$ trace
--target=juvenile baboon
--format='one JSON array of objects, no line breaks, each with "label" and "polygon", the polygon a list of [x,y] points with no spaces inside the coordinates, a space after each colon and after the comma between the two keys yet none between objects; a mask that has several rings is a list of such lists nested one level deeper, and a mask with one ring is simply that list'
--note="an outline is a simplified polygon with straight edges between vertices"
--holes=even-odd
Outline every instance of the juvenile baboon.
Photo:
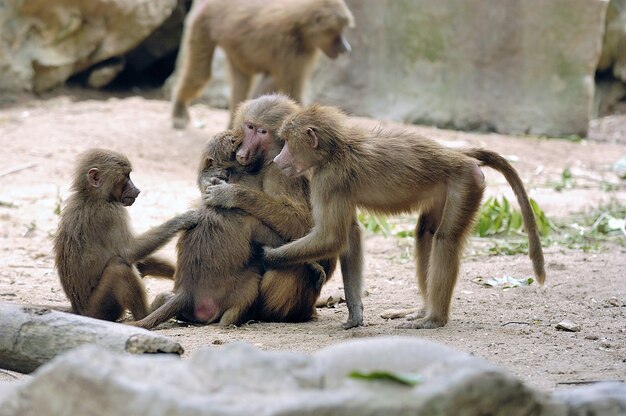
[{"label": "juvenile baboon", "polygon": [[[308,233],[313,225],[309,200],[309,185],[307,177],[286,178],[271,160],[279,153],[283,142],[277,135],[277,131],[286,117],[300,108],[294,101],[281,94],[269,94],[243,103],[239,106],[235,119],[235,130],[244,138],[237,152],[237,158],[249,174],[262,179],[262,189],[256,189],[243,183],[226,183],[208,188],[205,197],[207,203],[217,207],[241,209],[258,219],[288,241],[301,237]],[[283,267],[266,270],[261,281],[259,300],[256,307],[257,319],[269,321],[305,321],[317,317],[315,304],[321,290],[316,272],[308,267],[304,268],[295,266],[287,268]],[[319,261],[326,273],[326,279],[330,278],[336,266],[336,255]]]},{"label": "juvenile baboon", "polygon": [[147,312],[146,294],[140,276],[147,274],[170,277],[174,268],[170,263],[150,255],[171,239],[178,231],[192,227],[197,223],[197,215],[193,210],[178,216],[139,236],[133,235],[126,207],[132,205],[140,192],[130,179],[131,165],[128,159],[120,153],[102,149],[90,149],[80,156],[75,170],[72,188],[73,192],[62,212],[58,230],[54,239],[55,262],[62,286],[71,303],[74,313],[112,321],[118,320],[127,308],[136,320],[143,318]]},{"label": "juvenile baboon", "polygon": [[353,16],[343,0],[233,0],[229,1],[213,0],[198,0],[186,20],[178,63],[177,79],[173,91],[173,126],[178,129],[185,128],[189,121],[188,105],[201,91],[211,77],[212,60],[215,47],[219,46],[225,51],[229,64],[232,86],[231,91],[229,128],[233,126],[233,116],[237,105],[248,97],[254,74],[262,74],[262,78],[253,95],[257,97],[265,93],[281,91],[301,103],[304,84],[312,69],[319,49],[330,58],[335,59],[338,55],[350,51],[350,45],[342,34],[345,28],[354,26]]},{"label": "juvenile baboon", "polygon": [[[226,209],[202,205],[199,209],[201,217],[197,227],[182,234],[177,246],[177,265],[173,295],[160,295],[153,305],[157,309],[145,318],[131,324],[145,328],[151,328],[176,316],[188,321],[207,323],[219,321],[220,325],[239,324],[252,316],[253,305],[258,298],[261,275],[258,266],[250,263],[254,244],[278,245],[285,241],[254,217],[239,209]],[[229,131],[215,136],[204,149],[198,175],[198,186],[202,189],[225,180],[236,180],[243,168],[236,162],[235,152],[239,143]],[[319,265],[311,265],[319,280],[324,281],[326,275]],[[259,178],[243,175],[249,186],[261,186]]]},{"label": "juvenile baboon", "polygon": [[345,328],[362,325],[362,308],[361,293],[363,258],[360,230],[355,225],[356,208],[362,208],[378,214],[395,214],[418,211],[420,215],[415,231],[417,278],[425,307],[414,318],[421,319],[402,325],[407,328],[436,328],[447,324],[451,298],[458,274],[463,246],[480,204],[484,189],[484,178],[476,160],[503,173],[517,196],[522,212],[529,239],[529,252],[538,281],[542,285],[545,279],[543,255],[535,221],[523,184],[513,167],[496,153],[477,149],[459,151],[446,148],[431,140],[413,133],[396,130],[373,130],[348,125],[346,116],[336,108],[314,105],[287,118],[279,132],[286,143],[274,162],[289,177],[311,172],[311,196],[314,224],[312,231],[304,237],[280,247],[266,250],[265,261],[275,266],[313,260],[339,254],[349,315]]}]

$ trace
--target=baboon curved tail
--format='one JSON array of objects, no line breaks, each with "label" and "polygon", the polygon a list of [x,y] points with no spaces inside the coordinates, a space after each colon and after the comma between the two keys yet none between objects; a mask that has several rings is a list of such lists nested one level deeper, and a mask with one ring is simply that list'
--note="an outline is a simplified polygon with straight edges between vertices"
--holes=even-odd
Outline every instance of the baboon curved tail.
[{"label": "baboon curved tail", "polygon": [[163,304],[144,318],[138,321],[129,323],[132,325],[147,329],[151,329],[160,324],[182,313],[183,313],[191,307],[192,302],[191,298],[180,291],[170,298]]},{"label": "baboon curved tail", "polygon": [[544,258],[537,226],[527,193],[517,172],[505,158],[495,152],[482,149],[466,149],[461,152],[479,161],[481,165],[487,166],[496,170],[503,174],[515,194],[519,204],[527,233],[529,242],[529,256],[533,264],[534,273],[540,285],[544,285],[545,277]]}]

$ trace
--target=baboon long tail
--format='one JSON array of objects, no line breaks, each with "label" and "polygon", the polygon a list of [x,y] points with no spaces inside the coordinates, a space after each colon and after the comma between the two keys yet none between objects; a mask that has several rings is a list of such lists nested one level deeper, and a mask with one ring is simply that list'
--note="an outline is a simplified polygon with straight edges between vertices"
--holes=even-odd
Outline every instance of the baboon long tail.
[{"label": "baboon long tail", "polygon": [[479,161],[481,165],[490,167],[502,173],[514,192],[519,203],[529,242],[529,256],[533,264],[534,273],[540,285],[544,284],[546,275],[544,265],[544,258],[537,225],[529,199],[522,182],[517,172],[509,162],[496,152],[476,148],[463,150],[462,153]]},{"label": "baboon long tail", "polygon": [[182,313],[191,306],[191,298],[180,291],[170,298],[162,305],[144,318],[131,324],[146,329],[151,329],[160,324]]}]

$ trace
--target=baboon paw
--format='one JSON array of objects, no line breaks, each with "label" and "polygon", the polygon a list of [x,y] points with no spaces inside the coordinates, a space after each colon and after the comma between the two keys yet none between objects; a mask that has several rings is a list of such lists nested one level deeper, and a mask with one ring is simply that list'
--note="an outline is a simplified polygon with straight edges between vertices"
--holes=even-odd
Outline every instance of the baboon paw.
[{"label": "baboon paw", "polygon": [[184,118],[176,117],[172,119],[172,127],[177,130],[183,130],[187,127],[189,120]]},{"label": "baboon paw", "polygon": [[426,315],[426,311],[423,309],[419,309],[421,310],[413,311],[412,313],[408,313],[406,316],[406,318],[408,321],[412,321],[424,318]]},{"label": "baboon paw", "polygon": [[350,319],[342,324],[342,328],[347,330],[348,329],[354,328],[356,327],[363,326],[363,322],[362,319]]}]

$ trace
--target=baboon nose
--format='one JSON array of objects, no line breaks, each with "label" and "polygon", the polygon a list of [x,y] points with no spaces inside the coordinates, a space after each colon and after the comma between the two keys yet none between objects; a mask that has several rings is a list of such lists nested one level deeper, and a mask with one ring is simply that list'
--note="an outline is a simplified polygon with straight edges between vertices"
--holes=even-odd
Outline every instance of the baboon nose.
[{"label": "baboon nose", "polygon": [[249,156],[250,156],[249,152],[245,151],[247,152],[239,152],[236,154],[236,158],[238,163],[245,166],[245,165],[249,164]]}]

